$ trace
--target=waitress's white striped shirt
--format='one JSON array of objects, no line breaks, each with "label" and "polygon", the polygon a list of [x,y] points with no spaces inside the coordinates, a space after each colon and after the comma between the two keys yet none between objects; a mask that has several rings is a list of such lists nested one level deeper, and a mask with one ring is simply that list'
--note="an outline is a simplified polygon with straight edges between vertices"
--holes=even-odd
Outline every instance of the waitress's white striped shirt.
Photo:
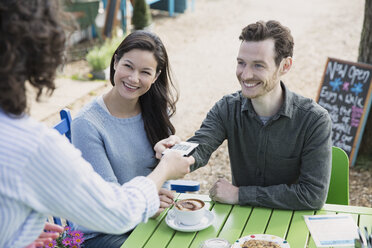
[{"label": "waitress's white striped shirt", "polygon": [[0,248],[24,247],[35,240],[42,231],[48,215],[59,216],[96,231],[116,234],[123,233],[131,229],[141,221],[145,221],[155,213],[159,206],[159,200],[155,184],[150,180],[144,177],[137,177],[122,186],[104,181],[81,156],[80,151],[76,149],[63,137],[56,131],[27,117],[17,118],[10,118],[0,110]]}]

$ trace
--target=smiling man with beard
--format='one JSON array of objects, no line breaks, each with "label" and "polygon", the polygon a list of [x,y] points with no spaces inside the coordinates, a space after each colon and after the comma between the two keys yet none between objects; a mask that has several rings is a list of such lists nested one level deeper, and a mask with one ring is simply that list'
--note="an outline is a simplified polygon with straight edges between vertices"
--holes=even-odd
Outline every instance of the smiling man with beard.
[{"label": "smiling man with beard", "polygon": [[[312,100],[290,91],[280,79],[291,70],[294,44],[290,30],[276,21],[260,21],[244,27],[240,36],[241,43],[237,58],[236,74],[242,90],[225,96],[214,105],[207,115],[200,128],[188,141],[200,144],[193,155],[196,162],[192,167],[192,171],[206,165],[212,153],[227,139],[232,173],[232,184],[224,179],[219,179],[209,191],[211,199],[224,203],[259,206],[288,209],[318,209],[322,207],[326,199],[329,185],[331,165],[331,121],[327,111]],[[164,149],[178,141],[179,137],[171,136],[170,138],[160,141],[155,147],[158,158]]]}]

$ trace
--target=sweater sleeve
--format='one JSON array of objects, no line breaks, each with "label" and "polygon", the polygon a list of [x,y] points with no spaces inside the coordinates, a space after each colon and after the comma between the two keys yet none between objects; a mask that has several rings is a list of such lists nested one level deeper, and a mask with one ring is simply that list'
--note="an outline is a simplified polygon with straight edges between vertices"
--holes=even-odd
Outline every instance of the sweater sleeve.
[{"label": "sweater sleeve", "polygon": [[91,122],[83,118],[75,118],[72,122],[72,142],[76,148],[78,148],[82,153],[83,158],[91,164],[95,171],[103,177],[106,181],[118,183],[118,180],[114,173],[106,152],[105,147],[99,132],[98,131]]},{"label": "sweater sleeve", "polygon": [[145,177],[136,177],[129,182],[121,186],[117,184],[104,181],[82,157],[80,152],[76,149],[64,138],[52,129],[49,134],[39,137],[41,141],[37,151],[29,157],[29,164],[23,172],[21,179],[22,191],[22,198],[27,204],[38,212],[62,217],[80,225],[99,232],[118,234],[123,233],[133,228],[140,222],[144,222],[156,212],[160,204],[155,184]]}]

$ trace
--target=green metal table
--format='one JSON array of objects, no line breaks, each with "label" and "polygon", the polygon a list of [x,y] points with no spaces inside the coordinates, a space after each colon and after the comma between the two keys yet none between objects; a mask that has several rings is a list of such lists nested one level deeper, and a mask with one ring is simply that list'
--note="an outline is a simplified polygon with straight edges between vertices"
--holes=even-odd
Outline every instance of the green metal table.
[{"label": "green metal table", "polygon": [[346,213],[351,214],[359,227],[367,226],[371,232],[372,220],[372,208],[326,204],[321,210],[315,211],[297,211],[274,209],[258,207],[222,204],[211,201],[207,195],[191,194],[178,194],[177,199],[193,198],[197,198],[206,202],[207,207],[216,215],[213,224],[206,229],[196,232],[180,232],[172,229],[165,223],[166,210],[157,219],[151,219],[146,223],[142,223],[137,226],[126,241],[120,248],[198,248],[203,241],[212,238],[219,237],[227,240],[232,244],[241,237],[253,234],[268,234],[275,235],[287,240],[292,248],[300,248],[304,247],[315,248],[315,244],[311,237],[308,229],[304,220],[303,215],[317,215]]}]

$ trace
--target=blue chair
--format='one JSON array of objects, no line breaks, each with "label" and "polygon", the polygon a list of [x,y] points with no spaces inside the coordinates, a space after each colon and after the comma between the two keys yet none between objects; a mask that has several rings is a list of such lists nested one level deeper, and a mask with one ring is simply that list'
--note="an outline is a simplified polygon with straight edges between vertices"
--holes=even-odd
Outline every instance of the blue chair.
[{"label": "blue chair", "polygon": [[[60,113],[61,121],[54,125],[54,129],[55,129],[61,134],[66,136],[71,143],[71,123],[72,119],[71,117],[70,110],[66,108],[60,111]],[[53,217],[53,219],[54,223],[62,226],[62,222],[61,218],[57,217]],[[71,223],[67,220],[65,220],[67,226],[71,226]]]},{"label": "blue chair", "polygon": [[66,136],[69,140],[71,143],[71,124],[72,120],[70,112],[70,110],[66,108],[60,111],[60,113],[61,121],[54,126],[54,130],[55,129],[61,134]]}]

